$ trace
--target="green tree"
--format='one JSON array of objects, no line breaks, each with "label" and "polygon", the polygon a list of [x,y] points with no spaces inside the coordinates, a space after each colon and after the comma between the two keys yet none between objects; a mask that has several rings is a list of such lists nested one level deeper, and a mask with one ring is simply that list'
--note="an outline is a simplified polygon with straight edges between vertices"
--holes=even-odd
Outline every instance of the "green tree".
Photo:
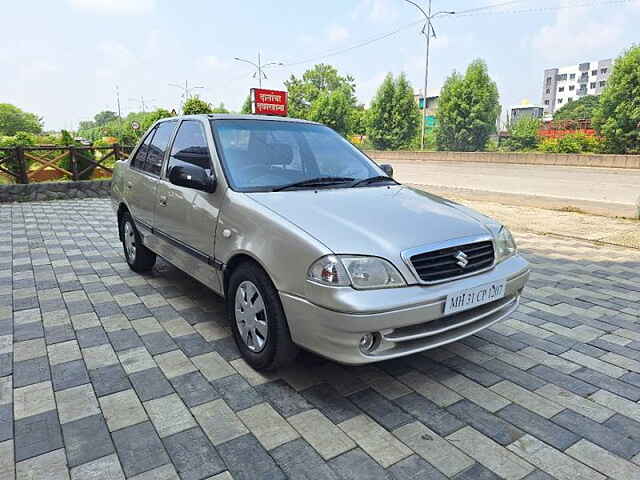
[{"label": "green tree", "polygon": [[442,150],[469,151],[478,151],[484,148],[490,135],[496,131],[496,121],[500,113],[499,95],[496,84],[490,78],[487,67],[484,61],[477,59],[470,64],[464,76],[455,72],[445,81],[438,104],[438,125],[436,132],[438,147]]},{"label": "green tree", "polygon": [[592,120],[595,110],[599,104],[599,96],[587,95],[577,100],[566,104],[554,113],[553,118],[554,120],[578,120],[587,119]]},{"label": "green tree", "polygon": [[525,116],[520,118],[509,127],[509,133],[510,137],[505,141],[505,147],[511,151],[521,151],[534,150],[540,141],[538,132],[541,125],[541,120],[531,116]]},{"label": "green tree", "polygon": [[353,107],[349,94],[343,89],[339,89],[334,91],[324,91],[315,99],[307,115],[307,119],[327,125],[343,135],[349,134],[350,124],[350,114]]},{"label": "green tree", "polygon": [[[297,118],[311,119],[311,111],[317,119],[319,114],[318,107],[314,108],[314,102],[321,101],[323,105],[330,105],[334,113],[342,113],[345,102],[348,107],[349,111],[356,106],[355,87],[354,79],[350,76],[341,76],[334,66],[323,64],[319,64],[303,73],[302,77],[298,78],[293,75],[284,82],[288,92],[288,102],[289,116]],[[328,117],[324,115],[325,123],[332,125],[337,125],[345,123],[343,119],[332,117],[327,123]],[[342,133],[348,133],[349,127],[344,130],[338,130]]]},{"label": "green tree", "polygon": [[357,135],[366,135],[368,111],[366,110],[364,105],[359,105],[351,110],[349,122],[350,122],[350,133]]},{"label": "green tree", "polygon": [[404,74],[400,74],[395,80],[389,72],[377,91],[368,114],[367,131],[368,138],[376,149],[396,149],[408,147],[416,135],[419,128],[420,118],[420,112],[413,95],[413,91]]},{"label": "green tree", "polygon": [[243,104],[241,108],[241,113],[244,114],[251,114],[252,112],[252,106],[251,97],[252,96],[248,95]]},{"label": "green tree", "polygon": [[119,118],[116,113],[112,111],[102,111],[94,116],[94,124],[99,127]]},{"label": "green tree", "polygon": [[221,102],[218,106],[213,108],[211,113],[223,114],[228,113],[229,113],[229,111],[225,106],[223,102]]},{"label": "green tree", "polygon": [[37,134],[42,132],[43,127],[41,118],[34,114],[25,112],[19,108],[11,104],[5,103],[0,103],[0,135],[7,136],[12,136],[19,132],[24,132]]},{"label": "green tree", "polygon": [[197,96],[193,96],[185,101],[183,108],[183,115],[207,114],[213,113],[213,109],[211,105],[207,102],[201,99]]},{"label": "green tree", "polygon": [[633,46],[615,61],[613,71],[601,96],[599,105],[595,112],[593,121],[597,132],[605,138],[605,150],[611,153],[640,153],[640,46]]}]

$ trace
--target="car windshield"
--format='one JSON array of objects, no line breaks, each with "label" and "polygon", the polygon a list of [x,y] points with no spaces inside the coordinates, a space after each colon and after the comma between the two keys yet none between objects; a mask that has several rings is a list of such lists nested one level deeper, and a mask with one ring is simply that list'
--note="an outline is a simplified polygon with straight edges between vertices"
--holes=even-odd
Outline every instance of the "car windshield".
[{"label": "car windshield", "polygon": [[320,125],[296,122],[269,120],[217,119],[211,121],[218,149],[221,153],[224,171],[233,189],[239,191],[269,191],[285,189],[289,186],[293,189],[348,186],[358,181],[385,174],[382,170],[351,144],[330,128]]}]

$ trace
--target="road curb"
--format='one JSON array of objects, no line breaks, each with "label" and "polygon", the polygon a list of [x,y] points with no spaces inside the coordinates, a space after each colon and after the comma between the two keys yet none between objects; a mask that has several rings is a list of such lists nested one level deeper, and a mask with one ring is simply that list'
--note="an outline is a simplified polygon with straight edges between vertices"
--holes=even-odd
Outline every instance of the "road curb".
[{"label": "road curb", "polygon": [[554,210],[573,211],[605,216],[635,219],[640,219],[640,196],[635,204],[626,204],[611,202],[604,202],[580,199],[524,194],[519,194],[452,187],[437,185],[410,183],[409,185],[416,188],[426,190],[432,193],[446,197],[450,195],[469,200],[485,201],[515,205],[536,207]]}]

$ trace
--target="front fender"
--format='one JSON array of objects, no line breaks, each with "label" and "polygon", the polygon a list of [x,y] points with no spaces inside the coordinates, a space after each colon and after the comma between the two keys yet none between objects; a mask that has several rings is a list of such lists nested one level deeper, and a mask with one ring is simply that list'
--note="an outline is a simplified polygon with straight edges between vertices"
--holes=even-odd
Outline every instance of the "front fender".
[{"label": "front fender", "polygon": [[278,290],[304,296],[307,271],[312,262],[324,255],[332,253],[330,249],[303,230],[269,209],[242,193],[227,189],[226,198],[219,217],[215,241],[215,258],[226,265],[237,255],[248,255],[263,267]]}]

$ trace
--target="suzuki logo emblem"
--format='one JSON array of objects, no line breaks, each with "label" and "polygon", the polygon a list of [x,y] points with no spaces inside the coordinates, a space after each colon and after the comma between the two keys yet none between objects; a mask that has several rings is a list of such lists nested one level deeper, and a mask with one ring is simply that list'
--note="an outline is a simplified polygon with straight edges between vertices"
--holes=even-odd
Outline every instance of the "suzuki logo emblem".
[{"label": "suzuki logo emblem", "polygon": [[462,268],[465,268],[468,264],[469,263],[468,256],[462,251],[458,251],[454,258],[457,260],[457,265]]}]

